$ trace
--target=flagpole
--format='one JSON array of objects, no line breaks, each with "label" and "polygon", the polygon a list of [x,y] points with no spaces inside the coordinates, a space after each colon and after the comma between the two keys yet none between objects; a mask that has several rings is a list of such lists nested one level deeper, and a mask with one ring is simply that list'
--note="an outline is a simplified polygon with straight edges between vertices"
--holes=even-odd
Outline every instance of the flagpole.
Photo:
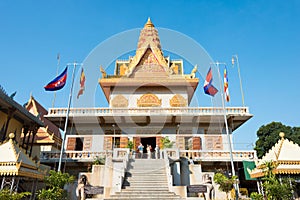
[{"label": "flagpole", "polygon": [[[233,159],[232,146],[229,132],[227,118],[226,109],[224,99],[224,87],[222,87],[222,81],[220,73],[219,65],[221,64],[226,65],[226,63],[219,63],[218,61],[215,63],[211,63],[217,65],[218,74],[220,82],[220,87],[222,103],[223,113],[225,125],[226,133],[228,141],[230,154],[230,160],[231,164],[232,176],[235,176],[235,172]],[[238,199],[238,189],[239,191],[238,186],[235,182],[234,185],[236,199]]]},{"label": "flagpole", "polygon": [[60,155],[58,168],[58,172],[62,171],[61,170],[62,157],[63,155],[65,143],[66,135],[66,133],[68,122],[70,110],[70,108],[72,97],[74,81],[76,66],[76,65],[80,65],[79,64],[75,62],[73,63],[67,64],[67,66],[72,65],[74,66],[72,76],[72,80],[69,96],[67,111],[66,115],[66,119],[64,128],[64,132],[62,133],[64,133],[63,137],[61,150]]},{"label": "flagpole", "polygon": [[[57,68],[56,77],[58,74],[59,67],[60,61],[60,55],[58,52],[57,57]],[[52,108],[54,108],[56,97],[56,91],[54,91],[54,97],[52,103]]]},{"label": "flagpole", "polygon": [[238,55],[233,55],[232,58],[232,63],[234,66],[234,60],[238,61],[237,62],[238,73],[240,85],[241,94],[242,98],[242,104],[244,108],[245,106],[244,99],[244,95],[242,86],[242,82],[241,78],[240,69],[238,57]]}]

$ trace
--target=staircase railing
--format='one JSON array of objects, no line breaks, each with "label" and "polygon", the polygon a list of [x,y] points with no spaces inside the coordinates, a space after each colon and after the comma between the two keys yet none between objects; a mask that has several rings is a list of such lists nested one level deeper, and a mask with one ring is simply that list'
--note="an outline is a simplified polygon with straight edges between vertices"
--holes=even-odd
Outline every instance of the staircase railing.
[{"label": "staircase railing", "polygon": [[127,171],[129,160],[129,156],[130,156],[128,148],[115,148],[113,154],[112,164],[114,176],[113,174],[113,186],[111,187],[115,188],[113,191],[113,193],[118,192],[120,192],[122,188],[122,184],[124,180],[126,171]]},{"label": "staircase railing", "polygon": [[169,159],[169,155],[167,151],[169,150],[165,149],[162,151],[163,155],[162,154],[164,161],[165,159],[165,166],[167,179],[169,191],[173,191],[172,187],[173,185],[173,178],[171,174],[171,171]]}]

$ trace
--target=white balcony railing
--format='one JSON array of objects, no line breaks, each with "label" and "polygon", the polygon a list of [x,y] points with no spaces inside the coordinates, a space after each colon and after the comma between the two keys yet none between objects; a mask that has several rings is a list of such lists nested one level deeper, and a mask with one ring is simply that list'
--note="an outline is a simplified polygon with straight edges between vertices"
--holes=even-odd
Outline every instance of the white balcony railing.
[{"label": "white balcony railing", "polygon": [[[211,151],[193,150],[181,150],[180,152],[180,156],[183,157],[191,158],[196,161],[230,161],[230,152],[228,151]],[[232,152],[233,160],[235,161],[252,160],[256,158],[257,158],[256,151],[252,150],[248,151],[234,151]]]},{"label": "white balcony railing", "polygon": [[[90,115],[95,116],[102,115],[100,116],[121,114],[124,115],[156,115],[154,114],[163,115],[181,114],[194,115],[194,114],[201,115],[223,115],[223,107],[179,107],[175,108],[70,108],[70,115],[79,116],[88,116]],[[249,111],[248,107],[226,107],[226,114],[239,115],[249,115]],[[59,116],[63,117],[66,116],[67,108],[50,108],[47,117],[55,117]]]},{"label": "white balcony railing", "polygon": [[[230,161],[230,152],[226,151],[218,151],[188,150],[182,150],[178,151],[178,149],[166,149],[166,155],[173,159],[177,159],[180,157],[184,157],[191,158],[196,161]],[[112,151],[105,151],[98,152],[78,151],[68,151],[64,152],[63,159],[64,161],[68,161],[70,162],[74,161],[81,162],[90,162],[94,161],[97,157],[100,158],[113,157]],[[257,158],[256,151],[252,150],[247,151],[233,151],[232,153],[234,162],[235,161],[252,160]],[[42,162],[51,162],[58,161],[60,153],[58,152],[42,152],[40,158]],[[124,158],[124,156],[128,154],[128,151],[124,150],[122,151],[119,150],[116,154],[114,158]]]},{"label": "white balcony railing", "polygon": [[[85,151],[65,151],[62,158],[65,161],[72,161],[91,162],[98,158],[105,158],[108,156],[112,157],[112,151],[108,150],[106,151],[95,152]],[[45,151],[41,153],[41,155],[40,160],[43,162],[49,162],[58,161],[60,156],[60,152],[45,152]]]}]

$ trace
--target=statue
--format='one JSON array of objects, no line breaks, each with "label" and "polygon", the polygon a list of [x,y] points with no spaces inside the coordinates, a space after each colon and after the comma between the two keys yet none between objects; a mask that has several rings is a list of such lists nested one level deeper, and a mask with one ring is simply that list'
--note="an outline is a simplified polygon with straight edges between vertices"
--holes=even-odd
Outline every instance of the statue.
[{"label": "statue", "polygon": [[87,179],[86,175],[81,175],[78,181],[78,184],[76,190],[76,196],[77,196],[79,200],[85,200],[86,195],[85,197],[84,187],[87,185]]},{"label": "statue", "polygon": [[195,65],[190,74],[190,78],[195,78],[195,75],[197,71],[197,65]]},{"label": "statue", "polygon": [[102,66],[100,66],[100,71],[102,74],[102,78],[106,78],[107,74],[105,70],[104,70]]}]

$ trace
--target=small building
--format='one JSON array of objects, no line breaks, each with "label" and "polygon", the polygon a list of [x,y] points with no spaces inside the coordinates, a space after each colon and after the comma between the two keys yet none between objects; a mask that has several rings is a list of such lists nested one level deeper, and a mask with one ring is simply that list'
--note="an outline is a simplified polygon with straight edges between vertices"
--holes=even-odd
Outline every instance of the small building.
[{"label": "small building", "polygon": [[257,162],[256,166],[253,170],[249,171],[251,178],[262,178],[265,174],[264,167],[265,169],[265,163],[270,162],[274,164],[275,168],[273,169],[273,173],[279,177],[286,177],[295,179],[297,186],[298,190],[296,191],[298,196],[300,196],[300,146],[292,141],[288,140],[289,139],[284,138],[284,133],[281,131],[280,136],[281,137],[275,145]]}]

